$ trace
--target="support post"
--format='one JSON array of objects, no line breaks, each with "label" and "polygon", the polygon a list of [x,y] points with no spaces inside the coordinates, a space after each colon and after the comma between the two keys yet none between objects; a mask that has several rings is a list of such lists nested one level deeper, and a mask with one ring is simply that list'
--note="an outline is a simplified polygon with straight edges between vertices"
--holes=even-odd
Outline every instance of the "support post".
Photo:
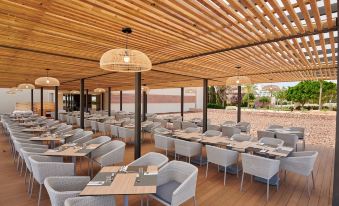
[{"label": "support post", "polygon": [[[338,205],[339,205],[339,119],[338,110],[336,110],[336,136],[335,147],[334,166],[334,173],[333,171],[334,176],[333,185],[332,204],[333,206]],[[339,85],[337,82],[337,99],[339,99],[339,92],[338,94],[339,89]],[[338,28],[339,22],[338,17],[336,20],[337,26],[337,30],[339,33],[339,26]],[[339,73],[339,63],[337,66],[337,73]],[[339,61],[339,57],[337,54],[337,62]],[[337,46],[339,46],[339,42],[338,40],[337,42]],[[336,104],[337,107],[335,108],[338,108],[338,101]],[[339,15],[339,10],[338,8],[337,14]],[[339,40],[339,37],[337,37],[338,39]]]},{"label": "support post", "polygon": [[141,72],[136,72],[135,75],[135,130],[134,134],[135,136],[134,138],[135,144],[134,158],[137,159],[141,156]]},{"label": "support post", "polygon": [[101,93],[101,111],[104,111],[104,93]]},{"label": "support post", "polygon": [[184,109],[184,87],[181,87],[181,115],[183,121]]},{"label": "support post", "polygon": [[80,82],[80,128],[83,129],[84,129],[84,99],[85,101],[84,94],[84,79],[81,79]]},{"label": "support post", "polygon": [[208,81],[207,79],[203,79],[203,132],[207,131],[207,105],[208,97],[207,99],[208,93]]},{"label": "support post", "polygon": [[147,95],[146,91],[143,91],[143,112],[142,121],[146,121],[147,117],[146,119],[147,109]]},{"label": "support post", "polygon": [[85,111],[88,112],[89,112],[88,107],[88,95],[89,91],[90,90],[86,89],[86,93],[85,106]]},{"label": "support post", "polygon": [[237,122],[240,122],[241,120],[241,87],[242,86],[238,85],[238,89],[237,100],[238,98],[237,107]]},{"label": "support post", "polygon": [[121,89],[120,94],[120,111],[122,111],[122,101],[123,101],[122,97],[123,93]]},{"label": "support post", "polygon": [[55,118],[53,119],[58,120],[58,86],[55,86]]},{"label": "support post", "polygon": [[33,114],[34,112],[34,89],[31,89],[31,110]]},{"label": "support post", "polygon": [[44,116],[43,109],[44,109],[43,104],[43,87],[41,87],[40,96],[40,116]]},{"label": "support post", "polygon": [[108,87],[108,116],[111,116],[111,87]]}]

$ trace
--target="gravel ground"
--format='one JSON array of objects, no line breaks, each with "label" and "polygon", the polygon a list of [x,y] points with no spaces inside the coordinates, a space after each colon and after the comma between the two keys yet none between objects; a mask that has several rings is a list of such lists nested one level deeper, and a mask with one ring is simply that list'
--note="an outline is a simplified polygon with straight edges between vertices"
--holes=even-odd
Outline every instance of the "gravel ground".
[{"label": "gravel ground", "polygon": [[[335,127],[336,119],[335,112],[321,112],[317,111],[301,112],[296,111],[292,112],[262,111],[264,110],[258,111],[259,110],[253,111],[242,111],[242,121],[251,122],[251,135],[256,137],[256,131],[265,129],[268,125],[273,124],[277,124],[286,127],[296,126],[301,127],[305,127],[306,144],[321,144],[329,146],[334,148],[335,142]],[[208,109],[208,117],[212,124],[219,124],[227,120],[236,121],[236,111],[231,111]],[[196,113],[184,113],[184,119],[187,120],[197,117],[202,118],[202,112]]]}]

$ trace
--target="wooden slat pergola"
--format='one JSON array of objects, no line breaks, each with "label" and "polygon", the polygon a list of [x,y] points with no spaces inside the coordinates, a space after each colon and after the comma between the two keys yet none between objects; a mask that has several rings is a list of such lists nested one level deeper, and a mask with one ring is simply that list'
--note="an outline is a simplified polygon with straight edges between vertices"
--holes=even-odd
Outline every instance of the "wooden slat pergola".
[{"label": "wooden slat pergola", "polygon": [[85,88],[91,90],[97,87],[112,87],[112,90],[122,90],[134,88],[133,75],[128,73],[110,73],[99,68],[99,59],[104,52],[113,48],[124,47],[125,39],[120,28],[130,26],[134,31],[129,40],[129,47],[147,53],[153,64],[153,69],[142,74],[142,83],[154,88],[193,86],[202,86],[202,79],[209,79],[209,84],[223,85],[228,77],[238,75],[234,65],[241,65],[240,75],[249,76],[254,83],[273,81],[280,82],[313,79],[336,79],[337,36],[337,26],[336,22],[337,2],[333,0],[240,0],[200,0],[178,1],[148,0],[107,1],[75,0],[66,1],[60,0],[21,0],[16,1],[2,0],[0,6],[0,87],[12,87],[26,81],[33,83],[35,78],[42,76],[47,68],[51,69],[50,75],[61,80],[61,89],[79,89],[79,80],[86,78]]}]

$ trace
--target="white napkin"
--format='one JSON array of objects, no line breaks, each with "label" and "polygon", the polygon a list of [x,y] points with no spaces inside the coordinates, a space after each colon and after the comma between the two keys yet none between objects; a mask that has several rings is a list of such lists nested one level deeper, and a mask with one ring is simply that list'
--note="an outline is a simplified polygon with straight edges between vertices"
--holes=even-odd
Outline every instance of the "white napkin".
[{"label": "white napkin", "polygon": [[259,151],[262,153],[266,153],[268,151],[263,149]]},{"label": "white napkin", "polygon": [[144,175],[157,175],[159,173],[157,172],[145,172]]},{"label": "white napkin", "polygon": [[106,182],[104,181],[91,181],[86,185],[93,186],[99,186],[104,184]]}]

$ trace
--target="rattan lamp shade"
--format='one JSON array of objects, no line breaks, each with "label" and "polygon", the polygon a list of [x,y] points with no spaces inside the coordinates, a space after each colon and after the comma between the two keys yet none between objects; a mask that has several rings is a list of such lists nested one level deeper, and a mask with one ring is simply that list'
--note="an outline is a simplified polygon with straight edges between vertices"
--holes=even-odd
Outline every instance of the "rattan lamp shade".
[{"label": "rattan lamp shade", "polygon": [[262,87],[263,90],[271,92],[280,91],[280,87],[276,85],[267,85]]},{"label": "rattan lamp shade", "polygon": [[35,86],[32,84],[26,83],[22,83],[24,84],[19,84],[17,88],[20,89],[35,89]]},{"label": "rattan lamp shade", "polygon": [[152,64],[150,60],[147,55],[141,52],[136,50],[124,49],[111,49],[103,54],[100,60],[100,68],[101,68],[108,71],[121,72],[141,72],[151,70],[152,66]]},{"label": "rattan lamp shade", "polygon": [[60,86],[59,80],[55,78],[51,77],[39,77],[41,78],[37,78],[35,81],[35,85],[37,85],[47,87]]},{"label": "rattan lamp shade", "polygon": [[142,86],[141,88],[143,92],[146,92],[146,94],[149,94],[150,90],[150,88],[146,86]]},{"label": "rattan lamp shade", "polygon": [[105,89],[103,88],[96,88],[95,90],[94,88],[94,93],[104,93],[105,91]]},{"label": "rattan lamp shade", "polygon": [[235,77],[230,77],[226,80],[226,84],[227,86],[242,85],[250,84],[251,82],[250,78],[249,78],[245,76],[233,76]]},{"label": "rattan lamp shade", "polygon": [[13,87],[9,90],[16,92],[22,92],[22,89],[15,87]]},{"label": "rattan lamp shade", "polygon": [[76,90],[72,90],[71,92],[70,90],[70,94],[80,94],[80,91]]}]

